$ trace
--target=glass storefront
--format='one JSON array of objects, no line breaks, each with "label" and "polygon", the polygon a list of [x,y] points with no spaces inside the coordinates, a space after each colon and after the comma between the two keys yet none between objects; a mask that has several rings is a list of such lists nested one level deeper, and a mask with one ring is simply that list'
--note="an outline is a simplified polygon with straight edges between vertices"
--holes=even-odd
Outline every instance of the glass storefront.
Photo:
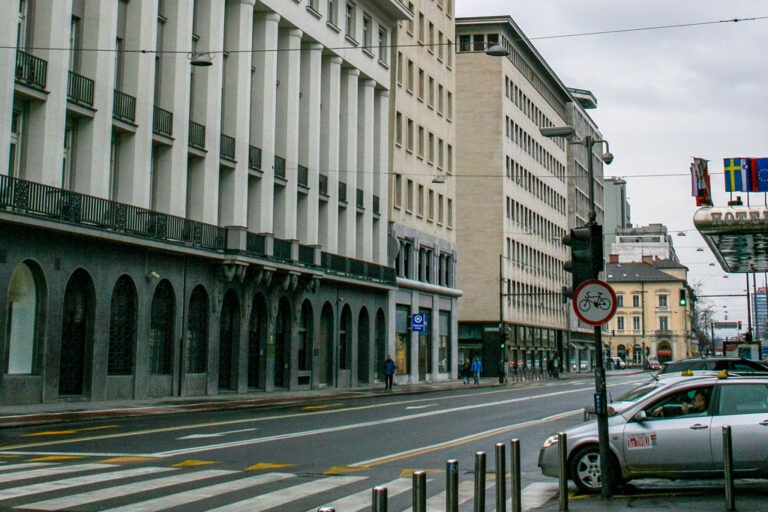
[{"label": "glass storefront", "polygon": [[409,374],[410,364],[410,334],[409,329],[410,311],[408,306],[397,306],[396,311],[395,356],[395,360],[396,370],[398,374]]},{"label": "glass storefront", "polygon": [[440,373],[445,373],[450,372],[451,364],[450,337],[450,312],[446,311],[441,311],[439,314],[439,337],[438,344],[439,350],[438,369]]}]

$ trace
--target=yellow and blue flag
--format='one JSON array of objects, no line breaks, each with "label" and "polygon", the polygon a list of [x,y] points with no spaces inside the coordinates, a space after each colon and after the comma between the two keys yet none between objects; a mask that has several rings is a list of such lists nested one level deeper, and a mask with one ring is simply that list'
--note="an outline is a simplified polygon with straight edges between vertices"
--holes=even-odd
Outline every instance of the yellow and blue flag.
[{"label": "yellow and blue flag", "polygon": [[727,192],[737,192],[742,191],[746,192],[750,190],[749,184],[750,172],[750,158],[725,158],[724,163],[725,187]]}]

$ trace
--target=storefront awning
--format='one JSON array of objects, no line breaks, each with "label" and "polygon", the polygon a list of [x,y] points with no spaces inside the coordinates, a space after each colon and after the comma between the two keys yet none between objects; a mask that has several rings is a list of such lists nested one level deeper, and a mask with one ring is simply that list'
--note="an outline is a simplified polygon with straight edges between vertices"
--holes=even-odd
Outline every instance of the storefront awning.
[{"label": "storefront awning", "polygon": [[585,348],[583,344],[576,342],[571,341],[570,344],[571,347],[577,350],[584,350]]}]

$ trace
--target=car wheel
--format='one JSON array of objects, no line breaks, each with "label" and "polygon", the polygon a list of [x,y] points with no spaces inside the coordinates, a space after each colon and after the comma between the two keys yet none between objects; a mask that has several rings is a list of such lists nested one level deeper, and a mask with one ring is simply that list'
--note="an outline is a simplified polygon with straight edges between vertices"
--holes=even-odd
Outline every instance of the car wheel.
[{"label": "car wheel", "polygon": [[[600,457],[598,445],[588,445],[577,450],[572,457],[570,465],[570,477],[579,489],[581,491],[585,493],[596,493],[600,492],[602,483],[601,478]],[[621,475],[615,458],[611,456],[609,462],[610,471],[614,484],[621,481]]]}]

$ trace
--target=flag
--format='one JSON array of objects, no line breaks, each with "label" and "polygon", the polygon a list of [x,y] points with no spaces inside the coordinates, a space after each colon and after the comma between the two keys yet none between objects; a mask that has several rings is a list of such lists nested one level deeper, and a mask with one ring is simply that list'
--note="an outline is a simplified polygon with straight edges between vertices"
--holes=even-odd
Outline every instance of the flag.
[{"label": "flag", "polygon": [[753,161],[756,168],[757,182],[758,186],[756,191],[764,192],[768,192],[768,158],[754,158]]},{"label": "flag", "polygon": [[[696,199],[697,206],[712,206],[710,182],[708,171],[708,161],[701,158],[694,158],[691,168],[692,190],[692,194]],[[768,172],[765,177],[768,178]]]},{"label": "flag", "polygon": [[724,161],[725,186],[726,192],[748,191],[749,159],[745,158],[726,158]]},{"label": "flag", "polygon": [[753,158],[747,159],[742,159],[742,166],[744,166],[744,160],[747,160],[747,165],[748,169],[747,172],[748,184],[747,189],[746,187],[747,192],[758,192],[759,190],[758,176],[757,165],[757,159]]}]

